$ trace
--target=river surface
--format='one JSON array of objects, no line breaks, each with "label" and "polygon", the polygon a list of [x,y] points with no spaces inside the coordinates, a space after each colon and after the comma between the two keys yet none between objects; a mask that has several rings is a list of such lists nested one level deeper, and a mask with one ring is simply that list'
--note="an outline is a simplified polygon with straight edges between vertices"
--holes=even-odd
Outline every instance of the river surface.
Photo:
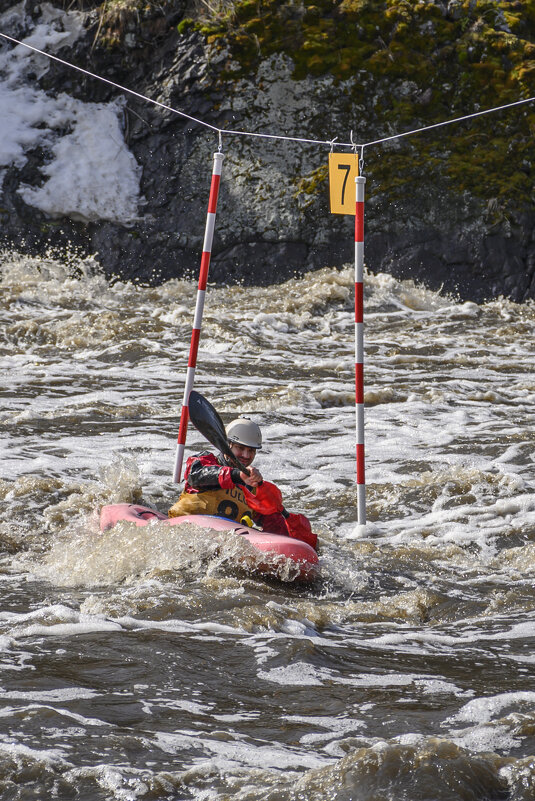
[{"label": "river surface", "polygon": [[[286,507],[309,515],[320,538],[322,578],[308,587],[242,573],[235,565],[245,545],[236,535],[208,537],[195,527],[121,525],[99,534],[98,511],[105,503],[138,501],[166,511],[179,494],[172,473],[196,288],[195,282],[173,281],[153,289],[106,281],[91,261],[36,259],[4,253],[1,264],[0,661],[0,798],[140,801],[147,799],[367,801],[529,801],[535,797],[535,440],[534,304],[516,305],[504,299],[477,307],[380,274],[365,276],[367,497],[369,523],[363,535],[356,526],[353,271],[326,269],[272,288],[208,288],[196,385],[227,421],[244,412],[261,424],[266,444],[256,461],[263,474],[281,487]],[[189,430],[187,454],[206,447],[197,431]]]}]

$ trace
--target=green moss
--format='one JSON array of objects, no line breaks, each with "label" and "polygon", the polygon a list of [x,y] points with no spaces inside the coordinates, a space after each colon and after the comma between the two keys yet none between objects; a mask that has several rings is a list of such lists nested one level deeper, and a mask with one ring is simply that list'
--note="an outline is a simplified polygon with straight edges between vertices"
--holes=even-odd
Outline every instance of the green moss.
[{"label": "green moss", "polygon": [[303,209],[313,204],[317,195],[321,193],[325,193],[328,180],[328,165],[324,164],[307,175],[296,181],[296,188],[292,196],[297,200],[299,207]]},{"label": "green moss", "polygon": [[311,195],[316,194],[319,189],[324,187],[328,178],[328,165],[323,165],[316,169],[309,174],[298,181],[295,196],[302,194]]},{"label": "green moss", "polygon": [[196,22],[192,19],[188,17],[182,19],[177,26],[177,30],[180,35],[184,34],[196,27]]}]

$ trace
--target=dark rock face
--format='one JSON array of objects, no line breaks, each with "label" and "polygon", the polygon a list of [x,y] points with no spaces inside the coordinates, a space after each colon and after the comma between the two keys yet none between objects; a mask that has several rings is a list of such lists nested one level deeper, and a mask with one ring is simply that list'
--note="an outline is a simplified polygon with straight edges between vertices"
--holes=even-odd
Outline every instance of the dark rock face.
[{"label": "dark rock face", "polygon": [[[213,154],[218,147],[218,133],[164,108],[154,106],[54,61],[33,81],[51,96],[64,92],[86,103],[108,103],[119,96],[125,98],[121,119],[124,140],[141,168],[139,217],[129,222],[50,217],[21,198],[20,185],[42,186],[43,169],[51,157],[45,145],[25,153],[25,163],[7,168],[0,191],[1,240],[10,247],[38,253],[49,247],[78,249],[97,256],[106,274],[145,283],[157,283],[169,278],[197,275],[202,251]],[[355,113],[351,106],[351,81],[336,83],[328,76],[294,79],[289,56],[275,55],[263,60],[253,76],[231,80],[221,77],[231,56],[210,46],[199,32],[176,32],[185,8],[177,2],[170,11],[154,10],[127,22],[122,48],[110,49],[94,44],[99,22],[98,12],[87,8],[81,13],[86,32],[57,56],[218,128],[328,140],[332,134],[349,129]],[[273,283],[313,269],[353,262],[353,218],[329,213],[325,171],[329,147],[222,134],[224,163],[209,279],[216,282]],[[507,218],[491,220],[484,203],[449,185],[437,185],[424,167],[416,165],[404,196],[394,201],[373,183],[376,159],[390,159],[395,172],[397,148],[367,150],[366,261],[369,269],[419,281],[478,302],[504,294],[518,302],[535,296],[535,262],[534,215],[524,209]],[[23,39],[42,16],[42,5],[27,1],[24,19],[12,20],[10,34]],[[371,133],[372,119],[361,125],[363,137]],[[307,189],[302,180],[317,175],[317,183]]]}]

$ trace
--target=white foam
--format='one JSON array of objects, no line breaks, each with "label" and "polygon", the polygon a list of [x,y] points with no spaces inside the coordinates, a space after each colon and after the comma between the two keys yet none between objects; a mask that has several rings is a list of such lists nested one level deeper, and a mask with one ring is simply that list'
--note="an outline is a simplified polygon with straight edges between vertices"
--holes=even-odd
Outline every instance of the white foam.
[{"label": "white foam", "polygon": [[63,703],[73,700],[90,699],[99,694],[96,691],[79,688],[63,688],[58,690],[38,691],[12,691],[0,690],[0,697],[4,699],[47,702],[55,701]]},{"label": "white foam", "polygon": [[366,726],[364,722],[355,717],[307,716],[291,715],[282,717],[291,724],[303,724],[310,728],[317,730],[302,736],[299,741],[302,745],[309,745],[325,743],[335,738],[340,738],[346,736],[351,733],[357,732]]},{"label": "white foam", "polygon": [[0,752],[4,757],[8,757],[12,759],[17,763],[23,760],[28,760],[32,762],[43,764],[49,768],[54,766],[58,768],[62,768],[69,764],[65,762],[63,750],[59,748],[53,749],[34,749],[9,737],[4,735],[0,735]]},{"label": "white foam", "polygon": [[10,637],[14,640],[31,637],[40,637],[75,636],[95,632],[105,632],[122,630],[120,624],[111,621],[103,616],[95,616],[85,615],[64,605],[59,604],[27,613],[20,614],[3,612],[0,617],[8,623],[7,629]]},{"label": "white foam", "polygon": [[445,721],[446,723],[457,722],[474,722],[481,723],[493,720],[497,715],[501,715],[504,709],[511,707],[517,709],[525,704],[532,708],[535,704],[535,692],[530,692],[523,691],[519,692],[511,692],[503,693],[493,696],[478,698],[474,699],[466,704],[456,713]]},{"label": "white foam", "polygon": [[298,661],[288,665],[258,671],[258,677],[264,680],[279,684],[293,686],[349,685],[356,688],[381,687],[412,687],[419,688],[424,694],[453,693],[459,697],[470,693],[465,693],[451,683],[432,679],[419,674],[389,673],[385,674],[360,672],[351,674],[346,672],[343,675],[339,672],[320,667],[316,667],[304,662]]},{"label": "white foam", "polygon": [[293,664],[274,668],[267,670],[259,670],[258,677],[263,680],[286,686],[323,686],[323,679],[322,672],[317,670],[314,666],[303,662],[295,662]]}]

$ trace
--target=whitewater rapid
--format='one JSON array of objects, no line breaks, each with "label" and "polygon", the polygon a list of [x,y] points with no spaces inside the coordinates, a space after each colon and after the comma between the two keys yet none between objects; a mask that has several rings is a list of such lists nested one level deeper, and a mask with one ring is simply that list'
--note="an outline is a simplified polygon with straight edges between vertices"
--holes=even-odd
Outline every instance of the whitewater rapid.
[{"label": "whitewater rapid", "polygon": [[[365,278],[365,376],[368,525],[365,535],[353,540],[356,520],[353,271],[326,269],[268,288],[208,287],[196,383],[227,421],[244,412],[261,424],[266,444],[257,460],[263,474],[281,486],[286,508],[308,514],[319,534],[323,581],[306,590],[241,574],[235,567],[240,539],[216,544],[193,529],[180,534],[161,525],[139,530],[125,524],[103,535],[98,532],[98,509],[104,503],[137,501],[165,511],[177,497],[172,472],[196,289],[195,282],[174,280],[154,289],[106,281],[92,259],[30,258],[4,252],[1,263],[0,560],[1,602],[0,785],[6,797],[121,799],[423,799],[532,799],[535,785],[533,664],[535,550],[533,304],[517,305],[503,299],[478,307],[381,274]],[[193,428],[188,433],[187,455],[207,445]]]}]

